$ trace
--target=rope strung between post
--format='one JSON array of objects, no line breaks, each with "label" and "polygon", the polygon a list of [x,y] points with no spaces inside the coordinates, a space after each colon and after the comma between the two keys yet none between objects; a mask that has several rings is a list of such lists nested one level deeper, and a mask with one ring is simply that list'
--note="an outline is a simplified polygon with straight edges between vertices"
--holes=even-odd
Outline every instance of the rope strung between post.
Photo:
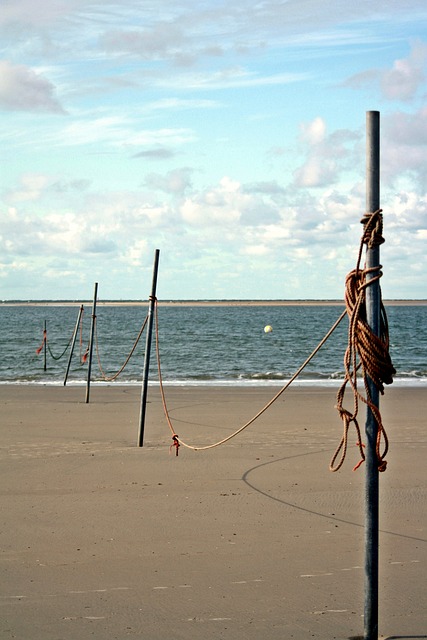
[{"label": "rope strung between post", "polygon": [[[376,451],[379,471],[385,471],[387,463],[385,459],[388,449],[388,440],[379,409],[372,402],[367,381],[368,376],[380,393],[384,394],[384,384],[392,384],[395,371],[389,353],[389,339],[387,318],[380,291],[380,336],[375,335],[367,322],[366,297],[366,289],[382,277],[381,266],[361,270],[360,265],[364,244],[369,248],[384,243],[382,235],[382,209],[370,214],[365,214],[361,221],[364,226],[364,230],[360,245],[356,269],[347,274],[345,286],[345,295],[346,311],[349,317],[348,344],[344,357],[345,379],[337,394],[337,408],[344,425],[343,435],[330,463],[330,470],[335,472],[343,465],[347,451],[349,427],[353,423],[357,434],[357,444],[361,458],[354,471],[362,464],[365,458],[359,424],[357,419],[359,404],[359,400],[366,404],[371,411],[377,424],[377,434]],[[343,405],[347,384],[353,389],[353,411],[346,410]],[[358,370],[362,371],[365,390],[365,396],[359,392],[357,374]],[[385,440],[381,452],[381,439]]]},{"label": "rope strung between post", "polygon": [[95,346],[97,355],[98,365],[100,372],[103,377],[104,381],[110,382],[115,380],[123,371],[127,365],[135,350],[146,326],[148,318],[148,313],[134,343],[129,354],[120,368],[116,373],[111,376],[107,376],[104,371],[102,367],[100,357],[98,343],[98,338],[96,318],[95,319]]},{"label": "rope strung between post", "polygon": [[50,355],[54,360],[59,360],[64,356],[70,345],[72,340],[72,336],[71,336],[65,348],[62,353],[58,356],[55,356],[51,350],[49,342],[46,340],[47,347]]},{"label": "rope strung between post", "polygon": [[169,414],[166,402],[161,371],[159,344],[158,321],[158,307],[156,298],[155,303],[155,325],[156,349],[160,389],[165,417],[172,433],[172,437],[173,443],[171,447],[176,446],[176,455],[178,455],[178,449],[180,445],[195,451],[205,450],[220,446],[239,434],[252,424],[258,418],[275,402],[300,374],[313,358],[339,325],[346,315],[346,311],[343,312],[310,355],[290,379],[258,413],[242,426],[228,436],[221,440],[212,444],[204,446],[195,446],[185,443],[176,433],[173,427]]},{"label": "rope strung between post", "polygon": [[71,335],[69,340],[66,346],[63,351],[59,356],[55,356],[50,346],[47,335],[47,330],[43,330],[43,337],[41,345],[36,349],[36,352],[38,356],[40,354],[44,346],[46,343],[47,349],[52,359],[57,361],[59,360],[64,356],[70,345],[73,337],[73,334]]}]

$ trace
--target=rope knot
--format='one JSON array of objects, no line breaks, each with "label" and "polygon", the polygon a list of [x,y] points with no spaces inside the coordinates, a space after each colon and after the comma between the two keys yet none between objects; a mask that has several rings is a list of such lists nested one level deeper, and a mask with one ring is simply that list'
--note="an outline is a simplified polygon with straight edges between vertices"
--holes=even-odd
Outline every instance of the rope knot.
[{"label": "rope knot", "polygon": [[362,241],[365,244],[370,248],[383,244],[385,241],[382,235],[383,227],[383,221],[382,210],[380,209],[372,213],[366,213],[361,220],[361,222],[364,226],[364,231]]},{"label": "rope knot", "polygon": [[171,452],[173,447],[177,448],[176,449],[176,457],[178,457],[180,444],[179,441],[178,435],[176,434],[175,433],[172,437],[173,443],[170,447],[170,452]]},{"label": "rope knot", "polygon": [[378,465],[378,468],[379,472],[384,472],[386,469],[387,465],[387,461],[385,460],[381,460]]}]

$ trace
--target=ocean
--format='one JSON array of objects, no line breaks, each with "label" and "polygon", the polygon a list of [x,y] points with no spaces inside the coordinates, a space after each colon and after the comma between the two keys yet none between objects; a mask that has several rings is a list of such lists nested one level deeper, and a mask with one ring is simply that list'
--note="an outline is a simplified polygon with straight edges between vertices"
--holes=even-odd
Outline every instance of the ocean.
[{"label": "ocean", "polygon": [[[163,380],[165,384],[200,385],[259,385],[282,386],[305,361],[343,311],[345,306],[323,305],[240,305],[212,306],[162,305],[160,300],[158,311],[159,347]],[[0,384],[63,384],[71,353],[71,341],[81,305],[0,305]],[[97,346],[94,341],[90,380],[96,384],[104,384],[119,371],[134,346],[148,312],[148,304],[140,306],[124,305],[97,305],[96,322]],[[386,306],[390,336],[390,353],[397,373],[393,382],[397,385],[427,385],[427,305],[391,305]],[[347,342],[348,321],[346,317],[296,381],[294,385],[339,385],[343,378],[343,360]],[[85,306],[70,363],[67,384],[86,384],[88,362],[81,362],[89,342],[92,310],[91,305]],[[124,371],[110,384],[140,384],[142,380],[146,339],[145,329]],[[158,383],[155,334],[153,330],[149,376],[149,385]],[[44,370],[44,351],[35,353],[42,344],[45,322],[47,330],[46,370]],[[273,328],[269,334],[263,330],[268,324]]]}]

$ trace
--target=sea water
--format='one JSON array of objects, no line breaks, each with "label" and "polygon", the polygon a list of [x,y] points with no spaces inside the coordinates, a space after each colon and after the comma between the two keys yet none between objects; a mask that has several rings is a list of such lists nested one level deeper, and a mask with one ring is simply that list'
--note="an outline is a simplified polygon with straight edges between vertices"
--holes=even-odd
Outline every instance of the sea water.
[{"label": "sea water", "polygon": [[[343,306],[320,305],[264,306],[240,305],[218,306],[162,306],[160,301],[158,311],[158,340],[162,377],[165,384],[230,385],[283,385],[309,356],[344,310]],[[0,305],[0,383],[63,384],[68,364],[70,365],[67,384],[86,384],[88,360],[83,357],[90,341],[92,320],[91,306],[85,307],[71,357],[71,339],[77,323],[80,306],[50,305]],[[90,379],[96,383],[105,382],[119,371],[134,346],[148,313],[148,304],[137,306],[103,305],[97,307]],[[390,339],[390,352],[396,371],[395,384],[427,385],[427,305],[387,305]],[[338,385],[342,381],[344,373],[343,360],[347,344],[348,322],[346,317],[293,384],[316,385]],[[128,363],[113,384],[139,384],[142,380],[147,331],[145,328]],[[149,374],[149,384],[159,380],[156,352],[156,322],[154,317]],[[47,331],[46,370],[44,352],[35,353],[42,344],[45,323]],[[264,333],[265,325],[272,325],[273,332]]]}]

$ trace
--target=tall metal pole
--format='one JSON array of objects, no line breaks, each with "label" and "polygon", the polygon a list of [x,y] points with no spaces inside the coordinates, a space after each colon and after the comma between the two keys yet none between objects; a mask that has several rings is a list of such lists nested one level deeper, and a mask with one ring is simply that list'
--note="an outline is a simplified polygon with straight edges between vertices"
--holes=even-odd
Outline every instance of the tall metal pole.
[{"label": "tall metal pole", "polygon": [[96,307],[97,297],[98,283],[95,283],[94,292],[92,311],[91,327],[90,342],[89,352],[88,367],[87,379],[86,392],[86,397],[85,402],[89,404],[90,387],[91,369],[93,350],[94,334],[96,318]]},{"label": "tall metal pole", "polygon": [[84,310],[84,306],[82,305],[81,305],[77,319],[72,339],[71,348],[67,367],[64,379],[63,385],[65,386],[67,381],[73,354],[76,340],[81,318]]},{"label": "tall metal pole", "polygon": [[148,390],[148,380],[150,359],[153,321],[153,316],[156,294],[158,268],[159,256],[159,250],[156,248],[154,261],[152,285],[149,307],[147,326],[146,344],[144,360],[143,377],[140,412],[140,420],[138,436],[138,446],[142,447],[143,445],[145,420],[146,406]]},{"label": "tall metal pole", "polygon": [[[366,444],[365,454],[366,458],[365,499],[365,583],[364,640],[378,640],[378,588],[379,544],[379,475],[376,448],[378,425],[372,412],[368,406],[365,426]],[[380,209],[380,114],[376,111],[369,111],[366,116],[366,213],[372,213]],[[373,333],[379,337],[380,331],[380,310],[381,302],[379,280],[366,288],[366,305],[367,321]],[[380,264],[380,255],[379,246],[374,246],[366,250],[366,268],[377,268]],[[375,407],[379,407],[379,391],[368,376],[367,383],[372,403]],[[366,276],[367,281],[373,278],[378,273],[374,271]]]}]

